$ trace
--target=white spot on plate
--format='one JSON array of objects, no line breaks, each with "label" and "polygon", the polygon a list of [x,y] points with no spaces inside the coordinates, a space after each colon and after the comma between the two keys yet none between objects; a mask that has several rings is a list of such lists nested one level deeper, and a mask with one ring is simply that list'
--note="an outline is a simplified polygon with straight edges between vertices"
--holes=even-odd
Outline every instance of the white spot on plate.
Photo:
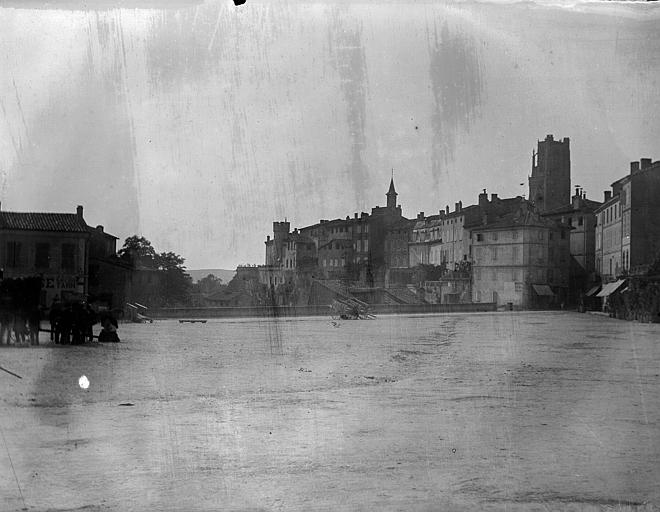
[{"label": "white spot on plate", "polygon": [[88,388],[90,383],[88,379],[85,375],[82,375],[79,379],[78,384],[79,382],[79,386],[83,389],[87,389]]}]

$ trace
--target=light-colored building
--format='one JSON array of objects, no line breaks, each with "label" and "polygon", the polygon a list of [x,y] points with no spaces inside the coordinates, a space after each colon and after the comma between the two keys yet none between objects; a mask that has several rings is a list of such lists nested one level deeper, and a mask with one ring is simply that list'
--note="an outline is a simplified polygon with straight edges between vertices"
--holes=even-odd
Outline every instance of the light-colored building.
[{"label": "light-colored building", "polygon": [[597,223],[596,228],[596,270],[604,282],[610,282],[624,275],[643,273],[660,255],[660,172],[660,161],[653,162],[646,157],[639,161],[631,162],[630,173],[613,183],[611,191],[605,191],[605,201],[601,207],[596,210]]},{"label": "light-colored building", "polygon": [[607,282],[615,280],[616,276],[621,274],[623,269],[621,264],[622,258],[621,244],[622,230],[621,207],[619,194],[620,188],[617,183],[613,185],[617,193],[613,195],[610,191],[606,191],[604,197],[604,203],[595,211],[597,222],[595,237],[595,265],[598,274],[603,281]]},{"label": "light-colored building", "polygon": [[518,207],[514,212],[491,218],[486,217],[485,222],[472,230],[472,293],[474,302],[494,302],[501,306],[511,305],[520,308],[546,307],[553,303],[561,303],[566,295],[568,283],[569,243],[568,227],[557,222],[540,216],[531,203],[518,197]]}]

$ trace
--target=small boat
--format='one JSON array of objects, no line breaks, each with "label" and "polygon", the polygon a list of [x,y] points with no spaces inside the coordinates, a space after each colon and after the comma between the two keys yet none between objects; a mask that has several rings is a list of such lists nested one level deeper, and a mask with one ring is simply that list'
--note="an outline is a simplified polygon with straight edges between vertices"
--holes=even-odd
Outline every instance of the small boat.
[{"label": "small boat", "polygon": [[370,312],[369,305],[357,299],[344,299],[346,300],[335,299],[330,307],[331,307],[331,315],[334,320],[339,320],[375,319],[376,317]]},{"label": "small boat", "polygon": [[205,319],[181,319],[180,318],[179,323],[205,323],[208,321]]}]

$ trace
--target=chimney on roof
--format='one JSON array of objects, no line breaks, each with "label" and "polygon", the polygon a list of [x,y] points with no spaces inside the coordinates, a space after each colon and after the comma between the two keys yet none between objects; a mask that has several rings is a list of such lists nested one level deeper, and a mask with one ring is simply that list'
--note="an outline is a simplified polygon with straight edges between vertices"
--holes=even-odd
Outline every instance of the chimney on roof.
[{"label": "chimney on roof", "polygon": [[462,201],[459,201],[458,204],[459,211],[462,211]]},{"label": "chimney on roof", "polygon": [[449,205],[446,205],[445,212],[446,215],[450,214],[449,213]]},{"label": "chimney on roof", "polygon": [[358,218],[358,214],[356,211],[354,214],[354,218],[357,219]]},{"label": "chimney on roof", "polygon": [[648,158],[642,158],[640,161],[642,170],[652,165],[652,159]]},{"label": "chimney on roof", "polygon": [[606,202],[610,200],[612,196],[612,192],[608,190],[606,191],[604,191],[604,202]]},{"label": "chimney on roof", "polygon": [[103,233],[104,231],[104,226],[102,225],[97,225],[96,229],[100,232]]},{"label": "chimney on roof", "polygon": [[485,188],[484,190],[483,188],[483,192],[479,194],[479,200],[478,202],[479,206],[483,208],[483,207],[487,206],[488,202],[488,195]]},{"label": "chimney on roof", "polygon": [[78,204],[76,211],[78,218],[81,219],[83,218],[83,206],[79,205]]},{"label": "chimney on roof", "polygon": [[630,163],[630,173],[633,174],[639,171],[640,167],[640,162],[638,161],[634,161]]},{"label": "chimney on roof", "polygon": [[423,220],[424,218],[424,212],[419,212],[417,216],[418,221],[419,220]]},{"label": "chimney on roof", "polygon": [[553,141],[554,139],[553,135],[552,134],[548,134],[546,137],[546,141]]},{"label": "chimney on roof", "polygon": [[494,201],[496,201],[498,198],[498,194],[494,193],[492,193],[491,196],[491,202]]}]

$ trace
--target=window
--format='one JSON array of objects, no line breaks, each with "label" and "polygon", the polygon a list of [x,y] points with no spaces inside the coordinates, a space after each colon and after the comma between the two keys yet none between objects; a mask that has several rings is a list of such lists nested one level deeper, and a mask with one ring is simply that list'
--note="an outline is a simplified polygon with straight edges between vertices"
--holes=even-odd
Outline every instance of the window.
[{"label": "window", "polygon": [[515,291],[518,292],[522,292],[523,290],[523,283],[521,282],[516,282],[515,285]]},{"label": "window", "polygon": [[518,238],[518,234],[517,230],[513,230],[512,233],[512,237],[513,239],[517,239]]},{"label": "window", "polygon": [[565,230],[561,230],[561,239],[566,239],[566,232]]},{"label": "window", "polygon": [[71,271],[75,270],[75,245],[71,244],[62,244],[62,249],[61,268],[67,271]]},{"label": "window", "polygon": [[492,260],[495,261],[497,260],[498,253],[498,249],[497,247],[493,247],[492,250]]},{"label": "window", "polygon": [[572,226],[572,218],[570,217],[568,217],[567,222],[568,225],[571,226]]},{"label": "window", "polygon": [[539,240],[543,240],[544,239],[544,235],[543,231],[539,230],[538,234],[538,238]]},{"label": "window", "polygon": [[520,263],[519,262],[519,247],[515,246],[513,246],[512,249],[512,260],[514,264]]},{"label": "window", "polygon": [[583,217],[581,216],[579,217],[578,218],[578,226],[582,226],[583,224]]},{"label": "window", "polygon": [[492,233],[492,240],[496,241],[498,238],[498,234],[496,231]]},{"label": "window", "polygon": [[6,265],[9,267],[19,267],[21,264],[21,243],[13,241],[9,241],[7,244]]},{"label": "window", "polygon": [[476,236],[476,240],[479,241],[483,241],[483,235],[481,233],[477,233]]}]

